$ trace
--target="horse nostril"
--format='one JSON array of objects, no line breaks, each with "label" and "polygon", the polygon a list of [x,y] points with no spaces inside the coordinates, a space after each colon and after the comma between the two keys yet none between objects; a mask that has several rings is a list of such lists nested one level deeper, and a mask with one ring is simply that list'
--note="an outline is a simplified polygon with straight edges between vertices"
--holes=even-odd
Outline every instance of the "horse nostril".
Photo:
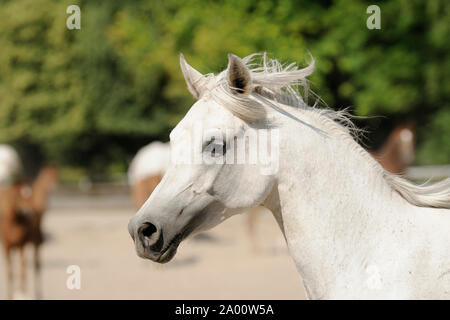
[{"label": "horse nostril", "polygon": [[152,235],[157,232],[157,230],[156,226],[151,223],[144,223],[144,224],[141,228],[141,232],[144,237],[147,238],[151,238]]},{"label": "horse nostril", "polygon": [[144,249],[156,252],[158,252],[162,249],[164,242],[162,231],[159,227],[149,222],[145,222],[140,225],[137,232],[139,241],[138,242]]}]

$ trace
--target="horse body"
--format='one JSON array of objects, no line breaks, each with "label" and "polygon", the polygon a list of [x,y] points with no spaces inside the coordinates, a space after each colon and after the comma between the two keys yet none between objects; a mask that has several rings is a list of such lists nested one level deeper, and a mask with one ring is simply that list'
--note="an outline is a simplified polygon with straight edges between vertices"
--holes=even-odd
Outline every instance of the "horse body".
[{"label": "horse body", "polygon": [[25,246],[32,243],[34,250],[34,255],[33,259],[34,265],[35,294],[36,298],[40,298],[41,294],[40,271],[40,257],[39,253],[40,247],[43,241],[43,236],[41,226],[43,216],[47,208],[46,206],[48,194],[56,182],[57,178],[56,168],[51,167],[45,167],[40,172],[31,187],[21,181],[5,188],[1,192],[2,195],[0,221],[0,234],[5,254],[7,264],[8,280],[8,298],[13,298],[13,269],[11,257],[12,250],[19,250],[21,263],[20,268],[20,276],[21,280],[20,285],[21,294],[25,296],[26,288],[26,271]]},{"label": "horse body", "polygon": [[[189,90],[198,100],[170,134],[172,163],[158,186],[127,226],[139,256],[161,263],[169,262],[175,254],[181,241],[193,233],[213,227],[233,215],[262,204],[272,212],[286,238],[289,250],[303,279],[308,296],[315,299],[350,298],[449,298],[450,240],[448,233],[450,226],[450,179],[430,186],[416,186],[398,176],[390,174],[353,139],[351,131],[355,129],[345,113],[307,106],[292,85],[305,85],[305,77],[313,71],[313,64],[301,70],[292,65],[284,68],[275,60],[267,60],[265,54],[260,65],[251,70],[247,66],[255,66],[251,56],[243,59],[230,55],[227,69],[216,76],[204,76],[187,64],[181,55],[180,62]],[[245,162],[227,162],[228,158],[235,159],[235,142],[273,129],[278,129],[278,138],[271,142],[270,151],[277,153],[275,171],[271,172],[262,171],[263,164],[249,162],[251,144],[242,149]],[[200,129],[203,133],[199,135],[194,133]],[[200,136],[198,141],[189,137]],[[204,160],[196,163],[196,157]]]}]

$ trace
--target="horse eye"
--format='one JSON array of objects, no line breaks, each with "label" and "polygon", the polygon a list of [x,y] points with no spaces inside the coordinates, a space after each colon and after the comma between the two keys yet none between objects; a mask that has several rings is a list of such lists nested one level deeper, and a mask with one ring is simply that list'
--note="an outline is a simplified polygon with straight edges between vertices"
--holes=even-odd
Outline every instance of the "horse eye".
[{"label": "horse eye", "polygon": [[[207,145],[205,149],[207,151],[209,151],[210,149],[211,155],[211,156],[215,157],[221,155],[225,155],[226,151],[226,145],[224,141],[217,141],[213,139]],[[219,149],[222,149],[222,154],[221,154],[215,151],[221,150]]]},{"label": "horse eye", "polygon": [[222,148],[222,155],[225,155],[226,151],[226,146],[225,142],[224,142],[217,144],[218,149],[219,148]]}]

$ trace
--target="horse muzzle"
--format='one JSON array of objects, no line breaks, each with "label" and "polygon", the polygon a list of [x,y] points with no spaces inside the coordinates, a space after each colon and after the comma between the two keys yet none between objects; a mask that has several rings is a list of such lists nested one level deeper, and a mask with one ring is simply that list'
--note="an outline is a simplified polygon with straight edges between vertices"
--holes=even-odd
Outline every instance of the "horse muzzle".
[{"label": "horse muzzle", "polygon": [[184,238],[182,233],[177,234],[170,239],[165,239],[163,230],[160,226],[147,220],[141,221],[140,217],[136,216],[129,221],[128,230],[135,244],[135,248],[138,256],[142,258],[149,259],[155,262],[161,263],[165,263],[171,260],[174,256],[180,243]]}]

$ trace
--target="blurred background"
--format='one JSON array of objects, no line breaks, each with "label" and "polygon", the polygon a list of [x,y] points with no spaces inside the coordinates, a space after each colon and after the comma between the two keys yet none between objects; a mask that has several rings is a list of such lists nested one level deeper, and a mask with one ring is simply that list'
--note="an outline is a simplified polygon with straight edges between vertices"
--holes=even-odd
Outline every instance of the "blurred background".
[{"label": "blurred background", "polygon": [[[293,264],[289,259],[280,231],[267,212],[260,221],[259,254],[252,249],[243,217],[233,219],[206,236],[191,240],[200,243],[186,244],[172,265],[161,268],[137,258],[126,230],[126,223],[134,212],[127,182],[127,171],[132,158],[141,147],[155,140],[167,141],[169,133],[194,102],[185,85],[178,63],[179,53],[183,52],[189,63],[202,73],[219,72],[225,68],[229,51],[242,57],[255,52],[266,52],[286,62],[298,62],[302,67],[308,63],[310,54],[316,59],[316,72],[310,77],[311,87],[331,109],[349,108],[352,114],[363,117],[355,119],[358,126],[368,131],[361,143],[375,154],[389,151],[397,145],[390,140],[397,127],[408,126],[413,134],[413,155],[402,168],[415,180],[448,176],[450,159],[450,59],[449,52],[450,4],[447,0],[377,1],[348,0],[340,1],[259,0],[219,1],[196,0],[187,2],[174,0],[158,1],[142,0],[130,1],[0,0],[0,143],[12,146],[18,152],[26,176],[32,181],[44,165],[52,164],[59,171],[59,186],[52,194],[43,225],[45,240],[42,251],[43,298],[300,298],[305,297]],[[66,289],[66,266],[79,265],[87,277],[81,290]],[[369,30],[366,26],[367,6],[377,4],[381,10],[381,30]],[[70,30],[66,27],[67,7],[74,4],[81,8],[81,30]],[[5,264],[0,260],[0,298],[6,297],[6,277]]]}]

